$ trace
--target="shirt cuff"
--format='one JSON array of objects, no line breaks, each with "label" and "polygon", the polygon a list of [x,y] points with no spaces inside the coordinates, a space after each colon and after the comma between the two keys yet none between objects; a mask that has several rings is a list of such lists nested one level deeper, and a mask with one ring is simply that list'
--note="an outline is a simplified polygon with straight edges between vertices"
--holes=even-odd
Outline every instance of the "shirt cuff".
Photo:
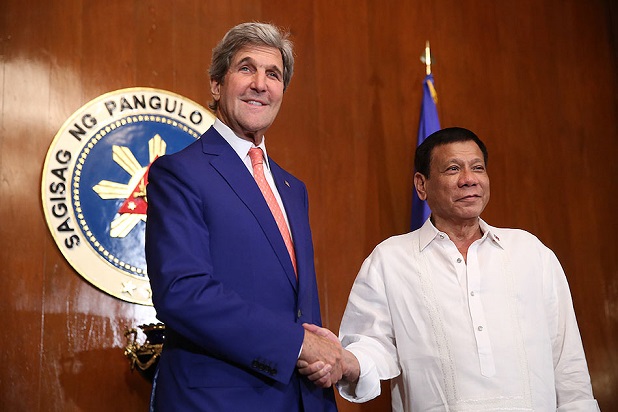
[{"label": "shirt cuff", "polygon": [[360,367],[360,374],[357,382],[353,383],[342,380],[337,384],[337,388],[341,396],[345,399],[351,402],[360,403],[366,402],[379,396],[381,392],[380,381],[379,375],[376,366],[370,358],[357,351],[350,350],[358,360]]}]

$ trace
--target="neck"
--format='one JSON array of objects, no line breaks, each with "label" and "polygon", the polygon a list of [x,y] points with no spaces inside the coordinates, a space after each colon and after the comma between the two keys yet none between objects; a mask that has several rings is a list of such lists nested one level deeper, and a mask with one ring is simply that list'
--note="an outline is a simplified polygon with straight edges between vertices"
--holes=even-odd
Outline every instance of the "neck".
[{"label": "neck", "polygon": [[228,121],[226,117],[219,111],[217,111],[216,115],[219,121],[224,124],[239,138],[250,142],[257,146],[261,143],[264,137],[265,129],[253,131],[251,130],[246,130],[239,125],[239,124]]},{"label": "neck", "polygon": [[263,136],[255,133],[253,133],[247,132],[240,136],[238,136],[246,140],[250,141],[256,146],[257,146],[262,143]]},{"label": "neck", "polygon": [[470,245],[475,241],[482,237],[482,232],[480,228],[479,219],[477,218],[467,221],[460,222],[440,221],[440,219],[434,220],[432,215],[432,222],[437,229],[447,234],[451,240],[456,246],[465,259],[467,259],[467,252]]}]

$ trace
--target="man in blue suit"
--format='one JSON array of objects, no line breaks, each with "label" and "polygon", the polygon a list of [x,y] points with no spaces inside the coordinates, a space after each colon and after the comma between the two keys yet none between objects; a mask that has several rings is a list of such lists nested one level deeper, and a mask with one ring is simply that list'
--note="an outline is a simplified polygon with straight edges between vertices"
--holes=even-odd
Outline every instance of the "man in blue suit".
[{"label": "man in blue suit", "polygon": [[210,106],[218,116],[214,125],[197,141],[178,153],[161,157],[153,163],[149,171],[146,257],[157,316],[166,326],[166,340],[158,368],[152,408],[157,411],[228,411],[311,412],[336,410],[333,390],[320,388],[297,372],[296,365],[299,361],[323,363],[335,382],[341,377],[342,347],[305,329],[302,324],[321,324],[312,242],[308,214],[308,198],[305,185],[267,157],[264,134],[275,119],[293,72],[294,57],[288,35],[270,24],[246,23],[232,28],[214,49],[209,73],[213,100]]}]

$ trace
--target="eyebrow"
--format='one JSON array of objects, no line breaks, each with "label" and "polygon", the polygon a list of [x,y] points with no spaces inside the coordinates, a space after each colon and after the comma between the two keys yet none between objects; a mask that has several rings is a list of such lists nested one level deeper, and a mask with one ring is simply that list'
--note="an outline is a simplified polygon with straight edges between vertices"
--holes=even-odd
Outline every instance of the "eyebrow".
[{"label": "eyebrow", "polygon": [[474,158],[467,161],[464,159],[463,158],[454,156],[445,160],[449,163],[453,162],[460,163],[469,163],[484,162],[484,159],[481,157]]},{"label": "eyebrow", "polygon": [[[241,65],[248,63],[257,66],[256,62],[255,61],[252,57],[248,56],[247,56],[238,61],[238,62],[236,66],[243,66]],[[269,70],[275,71],[278,75],[282,76],[282,70],[276,65],[272,65],[266,67],[268,71]]]}]

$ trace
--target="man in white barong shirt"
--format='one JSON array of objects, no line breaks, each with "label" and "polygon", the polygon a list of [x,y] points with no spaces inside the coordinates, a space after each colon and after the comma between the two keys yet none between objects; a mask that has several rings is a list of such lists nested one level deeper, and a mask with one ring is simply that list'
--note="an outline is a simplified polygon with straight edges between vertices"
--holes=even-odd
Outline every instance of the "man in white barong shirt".
[{"label": "man in white barong shirt", "polygon": [[[344,378],[336,385],[342,397],[353,402],[365,402],[380,395],[380,380],[391,379],[392,411],[420,412],[434,411],[599,411],[592,393],[591,383],[566,277],[556,256],[534,236],[522,230],[491,227],[479,217],[489,200],[490,188],[486,169],[487,149],[472,131],[460,128],[448,128],[433,134],[417,149],[415,187],[420,198],[428,202],[432,215],[419,230],[388,239],[377,246],[363,264],[353,286],[340,328],[340,338],[345,351]],[[336,384],[328,378],[329,366],[300,364],[301,371],[322,386]],[[326,336],[330,333],[322,328],[321,333]]]}]

